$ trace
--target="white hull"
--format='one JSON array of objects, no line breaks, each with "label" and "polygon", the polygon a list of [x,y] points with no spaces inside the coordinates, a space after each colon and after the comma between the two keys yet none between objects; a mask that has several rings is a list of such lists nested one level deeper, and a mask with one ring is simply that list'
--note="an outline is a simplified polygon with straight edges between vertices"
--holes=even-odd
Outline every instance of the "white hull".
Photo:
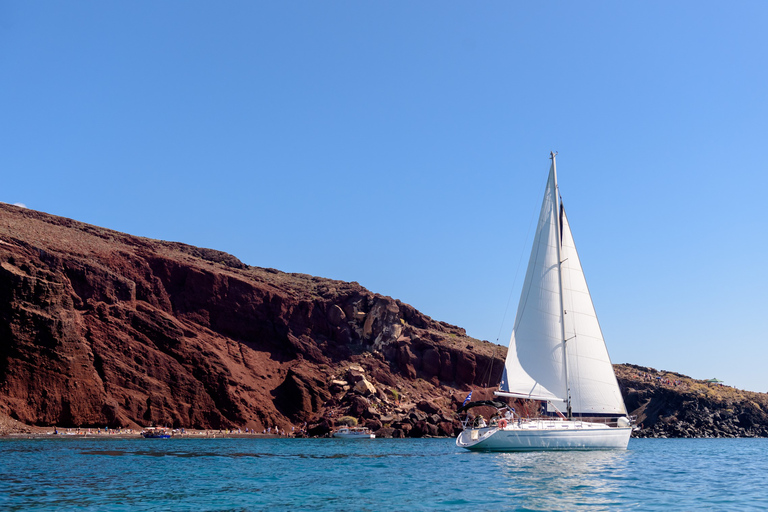
[{"label": "white hull", "polygon": [[332,436],[335,438],[350,439],[374,439],[375,435],[366,428],[347,428],[345,427],[333,432]]},{"label": "white hull", "polygon": [[479,428],[467,428],[458,435],[456,442],[457,446],[476,451],[497,451],[501,452],[516,451],[581,450],[627,449],[632,427],[611,427],[604,424],[578,421],[560,421],[538,420],[511,424],[502,429],[497,427]]},{"label": "white hull", "polygon": [[351,439],[374,439],[376,434],[358,434],[360,433],[346,434],[334,433],[333,436],[334,438]]}]

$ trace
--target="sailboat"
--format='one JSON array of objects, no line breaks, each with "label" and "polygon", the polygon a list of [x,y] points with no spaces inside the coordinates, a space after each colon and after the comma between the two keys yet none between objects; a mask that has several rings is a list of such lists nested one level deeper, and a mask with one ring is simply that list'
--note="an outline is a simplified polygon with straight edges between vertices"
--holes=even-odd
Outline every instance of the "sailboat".
[{"label": "sailboat", "polygon": [[[471,450],[496,451],[626,449],[632,429],[590,295],[557,184],[555,152],[549,154],[552,161],[502,378],[495,395],[539,402],[535,407],[542,411],[538,418],[522,417],[498,402],[500,416],[487,425],[481,416],[479,421],[466,421],[456,441],[457,446]],[[471,408],[474,404],[470,403],[461,409]]]}]

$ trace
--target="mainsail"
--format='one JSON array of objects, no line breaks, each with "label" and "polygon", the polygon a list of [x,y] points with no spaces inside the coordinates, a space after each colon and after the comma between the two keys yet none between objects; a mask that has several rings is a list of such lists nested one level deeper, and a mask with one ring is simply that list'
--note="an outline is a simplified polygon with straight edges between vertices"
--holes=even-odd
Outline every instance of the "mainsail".
[{"label": "mainsail", "polygon": [[518,397],[552,401],[558,409],[566,411],[565,403],[570,398],[572,412],[588,414],[626,414],[625,408],[600,328],[564,210],[559,204],[554,155],[550,171],[509,348],[500,389],[502,393]]}]

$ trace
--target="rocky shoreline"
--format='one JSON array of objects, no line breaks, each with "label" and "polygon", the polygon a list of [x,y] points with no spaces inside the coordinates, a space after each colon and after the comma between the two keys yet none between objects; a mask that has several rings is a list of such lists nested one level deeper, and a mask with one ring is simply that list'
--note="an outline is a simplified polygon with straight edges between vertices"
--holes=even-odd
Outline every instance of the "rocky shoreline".
[{"label": "rocky shoreline", "polygon": [[[462,429],[456,411],[471,389],[475,400],[490,398],[503,370],[507,348],[468,337],[462,328],[429,318],[411,306],[351,283],[249,266],[223,252],[144,238],[0,203],[0,434],[34,434],[34,429],[60,427],[140,429],[151,424],[180,429],[229,431],[238,429],[259,432],[274,428],[324,437],[338,425],[356,422],[384,438],[454,436]],[[768,437],[767,395],[713,387],[685,376],[631,365],[614,365],[628,411],[638,417],[637,437]]]},{"label": "rocky shoreline", "polygon": [[[768,418],[763,411],[768,409],[768,395],[738,390],[727,386],[715,385],[672,372],[658,371],[651,368],[623,364],[614,366],[629,412],[637,418],[637,427],[632,436],[639,438],[743,438],[768,437]],[[265,438],[288,437],[329,437],[331,432],[340,425],[353,424],[367,427],[380,438],[408,438],[455,437],[461,430],[461,424],[455,412],[465,396],[455,391],[446,397],[412,402],[389,389],[382,392],[369,378],[361,364],[351,364],[343,375],[335,375],[331,382],[329,399],[324,405],[324,415],[314,421],[300,425],[281,435],[263,432],[228,430],[188,430],[175,436],[186,438]],[[0,417],[0,436],[20,438],[51,438],[55,431],[51,427],[27,425],[7,417]],[[82,428],[75,432],[66,432],[66,427],[60,427],[58,438],[81,437],[120,439],[140,437],[140,431],[129,432]],[[492,396],[493,388],[479,388],[472,392],[475,399],[487,399]]]},{"label": "rocky shoreline", "polygon": [[636,417],[639,429],[632,436],[643,438],[707,438],[768,437],[768,394],[744,391],[727,386],[694,379],[682,374],[633,365],[614,365],[627,408]]}]

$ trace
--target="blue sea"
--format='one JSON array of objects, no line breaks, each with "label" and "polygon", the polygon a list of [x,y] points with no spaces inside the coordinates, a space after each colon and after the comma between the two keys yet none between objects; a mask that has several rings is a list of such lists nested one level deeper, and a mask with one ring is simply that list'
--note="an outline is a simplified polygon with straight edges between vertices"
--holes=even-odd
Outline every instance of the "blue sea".
[{"label": "blue sea", "polygon": [[453,439],[390,439],[362,440],[308,439],[133,439],[54,438],[50,439],[0,439],[0,511],[98,510],[133,511],[225,511],[296,510],[369,511],[394,510],[682,510],[768,510],[768,439],[631,439],[628,451],[531,453],[476,453],[457,448]]}]

